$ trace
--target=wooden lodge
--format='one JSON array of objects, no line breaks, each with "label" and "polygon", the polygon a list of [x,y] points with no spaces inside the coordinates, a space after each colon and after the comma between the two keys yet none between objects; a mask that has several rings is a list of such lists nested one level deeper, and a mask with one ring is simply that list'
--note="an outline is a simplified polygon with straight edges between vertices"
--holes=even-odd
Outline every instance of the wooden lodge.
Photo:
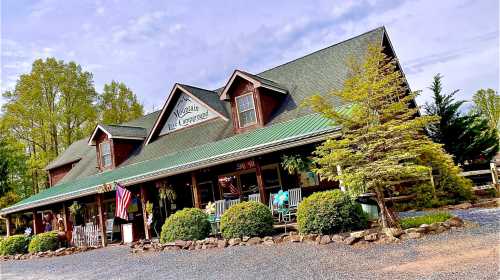
[{"label": "wooden lodge", "polygon": [[[345,62],[348,57],[362,58],[369,44],[381,44],[388,55],[396,57],[385,29],[381,27],[257,74],[235,70],[222,88],[211,90],[178,83],[173,86],[162,109],[126,123],[111,125],[99,124],[88,138],[77,141],[46,167],[49,177],[50,187],[14,205],[0,210],[0,214],[6,221],[8,234],[21,233],[29,226],[37,234],[44,230],[42,219],[50,212],[52,228],[57,229],[62,220],[67,238],[79,243],[72,231],[95,226],[94,231],[104,246],[108,240],[151,238],[159,235],[163,223],[167,216],[184,207],[204,207],[209,202],[234,199],[246,200],[250,197],[267,204],[272,193],[293,188],[300,188],[304,197],[315,191],[340,187],[338,182],[323,181],[316,175],[307,171],[290,174],[281,166],[283,156],[310,156],[316,145],[328,138],[339,136],[339,129],[300,103],[313,94],[326,94],[341,87],[348,73]],[[115,219],[115,183],[119,183],[132,192],[132,201],[128,209],[129,220]],[[148,224],[145,205],[149,201],[153,206],[153,221]],[[341,105],[339,100],[331,101]]]}]

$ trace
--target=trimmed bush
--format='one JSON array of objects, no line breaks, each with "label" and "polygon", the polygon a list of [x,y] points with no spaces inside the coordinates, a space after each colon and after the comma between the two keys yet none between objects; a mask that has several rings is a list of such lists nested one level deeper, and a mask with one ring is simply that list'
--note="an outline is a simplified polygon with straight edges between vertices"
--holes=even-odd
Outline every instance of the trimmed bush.
[{"label": "trimmed bush", "polygon": [[201,240],[207,237],[210,231],[211,226],[208,220],[208,215],[198,208],[187,208],[173,214],[167,219],[162,227],[160,242],[163,243],[179,240]]},{"label": "trimmed bush", "polygon": [[15,235],[7,237],[0,242],[0,255],[12,255],[25,253],[27,252],[29,241],[30,243],[30,238],[24,235]]},{"label": "trimmed bush", "polygon": [[404,218],[400,220],[400,224],[403,229],[413,228],[414,227],[418,227],[423,224],[430,224],[438,222],[443,222],[447,220],[452,217],[453,217],[450,213],[446,212],[434,212],[421,216]]},{"label": "trimmed bush", "polygon": [[41,233],[34,236],[31,240],[29,244],[28,251],[31,253],[42,252],[52,250],[56,250],[58,247],[58,236],[56,231],[51,231],[49,232]]},{"label": "trimmed bush", "polygon": [[249,201],[236,204],[229,208],[221,217],[221,230],[223,238],[236,238],[246,236],[252,237],[253,236],[262,236],[271,234],[273,230],[273,225],[274,221],[270,209],[262,203],[253,201]]},{"label": "trimmed bush", "polygon": [[356,202],[346,193],[339,190],[330,191],[318,192],[306,198],[299,204],[297,215],[297,220],[299,231],[305,234],[329,234],[367,228],[367,216],[362,210],[361,205]]}]

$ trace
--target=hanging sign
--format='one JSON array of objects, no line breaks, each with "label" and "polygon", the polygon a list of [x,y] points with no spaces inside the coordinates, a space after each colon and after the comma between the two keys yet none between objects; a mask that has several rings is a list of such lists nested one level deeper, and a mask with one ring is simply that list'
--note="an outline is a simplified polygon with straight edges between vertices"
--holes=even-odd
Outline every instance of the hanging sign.
[{"label": "hanging sign", "polygon": [[236,169],[239,170],[246,170],[250,169],[255,168],[255,161],[253,160],[247,160],[245,161],[236,163]]},{"label": "hanging sign", "polygon": [[109,192],[115,190],[114,185],[115,184],[111,184],[107,183],[109,184],[104,184],[98,187],[97,189],[97,193],[102,193]]},{"label": "hanging sign", "polygon": [[202,122],[206,120],[212,119],[216,117],[216,114],[211,111],[205,106],[192,99],[191,97],[184,93],[182,93],[179,98],[177,102],[171,112],[163,128],[160,133],[160,135],[166,134],[170,132]]}]

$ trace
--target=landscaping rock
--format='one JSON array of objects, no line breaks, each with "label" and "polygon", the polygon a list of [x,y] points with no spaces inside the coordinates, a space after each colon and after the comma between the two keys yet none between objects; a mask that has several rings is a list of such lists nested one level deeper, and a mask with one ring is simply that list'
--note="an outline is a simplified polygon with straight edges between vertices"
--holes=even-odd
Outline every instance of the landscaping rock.
[{"label": "landscaping rock", "polygon": [[60,248],[55,251],[57,253],[62,252],[66,250],[66,248],[62,247],[64,248]]},{"label": "landscaping rock", "polygon": [[407,228],[409,229],[405,229],[404,232],[405,233],[407,234],[411,232],[418,232],[418,229],[416,228]]},{"label": "landscaping rock", "polygon": [[272,240],[273,238],[274,243],[278,244],[283,242],[285,240],[283,240],[285,236],[289,236],[285,234],[279,234],[281,235],[273,236]]},{"label": "landscaping rock", "polygon": [[303,240],[306,241],[316,242],[316,240],[318,236],[317,234],[308,234],[303,236]]},{"label": "landscaping rock", "polygon": [[438,223],[433,223],[429,225],[428,230],[431,231],[435,231],[439,228],[440,224]]},{"label": "landscaping rock", "polygon": [[235,246],[240,244],[242,240],[239,238],[230,238],[228,242],[229,246]]},{"label": "landscaping rock", "polygon": [[444,222],[443,225],[445,225],[447,227],[460,227],[464,225],[464,223],[462,219],[458,217],[452,217]]},{"label": "landscaping rock", "polygon": [[350,234],[350,237],[353,237],[357,239],[361,239],[362,238],[370,233],[368,230],[364,230],[360,231],[352,232]]},{"label": "landscaping rock", "polygon": [[247,242],[250,238],[249,236],[244,236],[242,239],[243,242]]},{"label": "landscaping rock", "polygon": [[441,233],[446,231],[448,229],[442,225],[441,225],[434,231],[437,233]]},{"label": "landscaping rock", "polygon": [[299,243],[303,241],[303,237],[298,235],[291,235],[287,237],[290,237],[290,242]]},{"label": "landscaping rock", "polygon": [[262,241],[260,237],[253,237],[249,239],[246,243],[249,245],[256,245],[261,243]]},{"label": "landscaping rock", "polygon": [[[380,239],[376,241],[375,242],[379,244],[386,244],[395,243],[400,241],[400,239],[393,236],[389,236],[385,235],[381,237],[380,238]],[[407,234],[403,234],[399,236],[402,237],[406,235]]]},{"label": "landscaping rock", "polygon": [[427,233],[429,230],[429,225],[425,224],[422,224],[420,227],[416,228],[415,227],[415,232],[420,233]]},{"label": "landscaping rock", "polygon": [[452,206],[452,209],[456,209],[463,210],[468,209],[472,207],[472,204],[468,202],[464,202],[466,203],[463,203],[455,205]]},{"label": "landscaping rock", "polygon": [[368,241],[361,239],[363,240],[360,240],[356,243],[353,245],[358,246],[366,246],[370,244]]},{"label": "landscaping rock", "polygon": [[270,240],[272,241],[273,239],[273,237],[269,236],[267,236],[262,239],[264,242]]},{"label": "landscaping rock", "polygon": [[422,234],[418,232],[410,232],[412,233],[408,233],[407,236],[408,238],[412,239],[416,239],[421,238]]},{"label": "landscaping rock", "polygon": [[344,236],[343,236],[339,234],[336,234],[331,236],[331,240],[335,242],[342,242],[344,240]]},{"label": "landscaping rock", "polygon": [[369,234],[365,236],[364,235],[364,240],[367,241],[372,242],[378,240],[378,234],[376,233],[373,233]]},{"label": "landscaping rock", "polygon": [[500,205],[500,198],[493,198],[495,199],[490,199],[473,204],[472,203],[472,207],[480,207],[484,208],[499,207]]},{"label": "landscaping rock", "polygon": [[319,244],[323,245],[331,243],[331,239],[329,235],[324,235],[320,237]]},{"label": "landscaping rock", "polygon": [[265,245],[269,245],[267,246],[274,245],[275,244],[273,240],[271,239],[270,240],[266,240],[262,243]]},{"label": "landscaping rock", "polygon": [[398,237],[402,235],[405,232],[401,229],[397,228],[386,228],[384,229],[383,230],[384,234],[388,236]]},{"label": "landscaping rock", "polygon": [[217,245],[218,248],[223,248],[227,247],[228,243],[226,239],[220,239],[222,240],[218,240]]},{"label": "landscaping rock", "polygon": [[343,243],[347,245],[351,245],[355,243],[355,242],[359,239],[351,236],[348,237],[343,240]]}]

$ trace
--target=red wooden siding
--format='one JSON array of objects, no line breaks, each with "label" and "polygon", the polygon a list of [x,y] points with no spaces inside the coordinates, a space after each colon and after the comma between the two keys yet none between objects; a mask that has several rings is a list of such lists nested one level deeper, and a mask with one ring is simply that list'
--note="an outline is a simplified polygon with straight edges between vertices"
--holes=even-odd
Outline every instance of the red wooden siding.
[{"label": "red wooden siding", "polygon": [[[230,97],[233,125],[235,133],[241,133],[256,128],[265,126],[270,119],[273,113],[280,104],[283,98],[273,93],[266,89],[260,88],[256,89],[251,82],[245,80],[239,77],[237,77],[228,93]],[[256,112],[256,117],[257,123],[240,129],[239,123],[238,112],[236,106],[236,97],[249,93],[249,92],[253,93],[254,101]]]},{"label": "red wooden siding", "polygon": [[59,182],[72,168],[74,163],[73,162],[65,165],[64,165],[48,170],[49,174],[49,185],[52,186],[53,186]]}]

